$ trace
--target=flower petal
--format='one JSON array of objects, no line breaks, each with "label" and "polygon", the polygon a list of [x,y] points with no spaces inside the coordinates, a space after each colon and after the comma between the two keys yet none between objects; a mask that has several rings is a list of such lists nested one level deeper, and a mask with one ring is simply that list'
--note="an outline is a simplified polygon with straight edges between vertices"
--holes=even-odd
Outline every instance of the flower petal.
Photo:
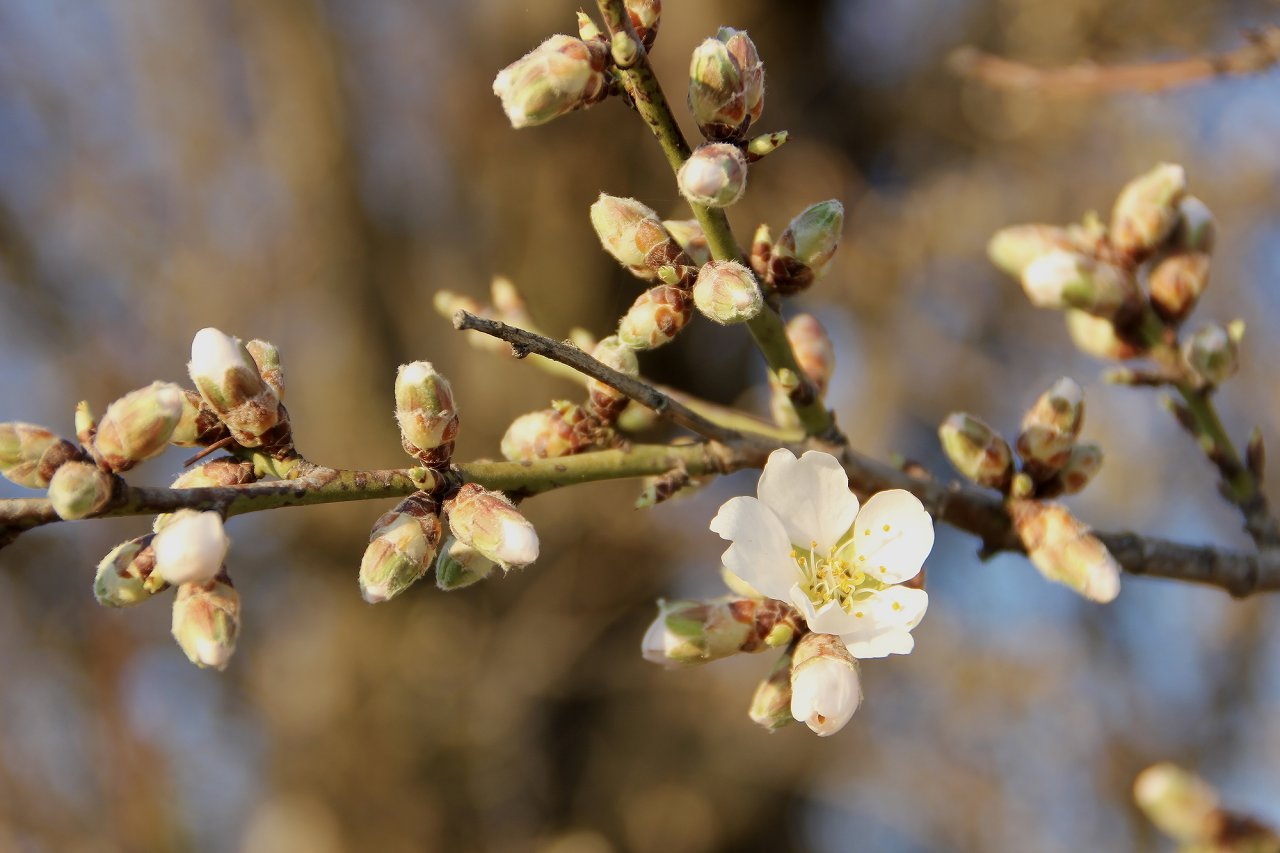
[{"label": "flower petal", "polygon": [[932,548],[934,535],[932,519],[918,499],[908,491],[897,489],[876,493],[865,504],[856,519],[853,542],[856,565],[874,579],[891,584],[900,583],[916,576]]},{"label": "flower petal", "polygon": [[823,452],[809,451],[797,460],[789,450],[779,448],[770,455],[758,484],[758,496],[781,520],[791,543],[806,547],[816,541],[818,551],[827,552],[846,534],[858,513],[859,502],[849,489],[847,476],[836,458]]},{"label": "flower petal", "polygon": [[914,641],[909,632],[919,624],[928,607],[928,596],[926,591],[895,586],[874,593],[854,605],[852,614],[857,622],[853,627],[842,632],[841,637],[853,656],[859,658],[883,657],[889,654],[907,654],[914,648]]},{"label": "flower petal", "polygon": [[781,522],[763,503],[752,497],[735,497],[724,503],[710,525],[710,529],[733,543],[723,554],[722,562],[728,570],[767,597],[785,601],[789,599],[789,590],[799,577],[799,570],[791,556],[791,545]]},{"label": "flower petal", "polygon": [[816,608],[800,584],[796,584],[790,591],[790,601],[801,614],[810,630],[816,633],[842,635],[857,628],[862,621],[846,611],[835,601],[828,602],[821,608]]}]

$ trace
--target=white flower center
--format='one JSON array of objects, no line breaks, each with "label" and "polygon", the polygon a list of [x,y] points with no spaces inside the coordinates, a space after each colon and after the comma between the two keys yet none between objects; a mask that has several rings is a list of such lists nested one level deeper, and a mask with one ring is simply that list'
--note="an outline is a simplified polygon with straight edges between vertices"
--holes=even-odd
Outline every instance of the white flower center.
[{"label": "white flower center", "polygon": [[889,585],[873,577],[875,570],[884,568],[867,566],[867,557],[856,553],[854,537],[848,536],[824,554],[819,551],[816,542],[810,542],[808,548],[793,546],[791,553],[804,578],[802,588],[818,610],[830,602],[837,602],[844,611],[858,617],[865,616],[860,606],[874,592],[884,589]]}]

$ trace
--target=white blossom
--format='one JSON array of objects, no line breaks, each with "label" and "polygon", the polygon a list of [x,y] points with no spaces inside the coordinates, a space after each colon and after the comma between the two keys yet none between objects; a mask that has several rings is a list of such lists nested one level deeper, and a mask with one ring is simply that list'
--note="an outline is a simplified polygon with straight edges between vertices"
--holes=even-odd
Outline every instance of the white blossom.
[{"label": "white blossom", "polygon": [[181,509],[156,536],[152,545],[155,556],[155,571],[169,584],[205,583],[213,579],[222,568],[229,545],[220,514],[214,511],[199,512]]}]

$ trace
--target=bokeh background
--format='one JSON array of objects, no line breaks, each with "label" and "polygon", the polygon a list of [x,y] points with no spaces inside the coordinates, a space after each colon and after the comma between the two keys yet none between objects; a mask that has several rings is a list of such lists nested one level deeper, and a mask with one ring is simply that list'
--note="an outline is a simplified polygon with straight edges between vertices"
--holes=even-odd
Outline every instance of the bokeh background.
[{"label": "bokeh background", "polygon": [[[0,849],[22,851],[622,850],[679,853],[720,850],[1046,851],[1164,849],[1129,801],[1131,778],[1148,763],[1170,758],[1201,771],[1238,808],[1280,821],[1280,650],[1274,598],[1234,601],[1218,591],[1137,578],[1105,609],[1046,583],[1019,557],[979,563],[973,538],[944,529],[927,567],[932,606],[912,655],[864,665],[865,705],[841,735],[820,741],[799,725],[769,736],[749,723],[744,710],[769,655],[672,672],[642,662],[637,649],[656,597],[716,593],[719,540],[705,528],[719,503],[755,485],[745,472],[646,513],[630,509],[637,483],[594,484],[527,503],[545,556],[524,573],[448,595],[427,583],[376,609],[361,602],[354,578],[369,526],[386,505],[336,505],[236,518],[230,568],[246,604],[239,652],[224,674],[195,670],[169,639],[166,600],[115,613],[96,607],[89,584],[100,555],[147,524],[130,518],[40,529],[0,553]],[[554,335],[580,324],[603,335],[639,289],[595,244],[586,209],[599,191],[637,196],[667,215],[683,215],[667,166],[639,121],[613,100],[543,128],[513,132],[489,90],[496,71],[554,31],[573,31],[573,3],[403,0],[0,0],[0,416],[70,430],[74,402],[105,403],[154,379],[181,380],[191,334],[206,324],[282,347],[297,441],[309,458],[340,467],[403,465],[390,412],[395,365],[426,357],[451,376],[463,413],[459,458],[491,456],[510,418],[578,391],[523,364],[472,349],[430,307],[440,287],[482,297],[493,274],[511,275]],[[1071,504],[1094,525],[1244,547],[1237,517],[1216,495],[1211,470],[1147,392],[1101,385],[1099,364],[1074,353],[1055,314],[1037,311],[984,260],[984,242],[999,225],[1106,212],[1123,181],[1163,159],[1180,162],[1221,223],[1214,279],[1198,319],[1249,319],[1243,371],[1219,396],[1226,419],[1241,440],[1253,424],[1280,441],[1275,365],[1280,357],[1280,103],[1276,73],[1167,92],[1070,101],[992,93],[946,72],[947,53],[965,42],[1038,64],[1168,58],[1238,45],[1240,27],[1280,18],[1277,3],[1215,0],[803,0],[670,2],[653,58],[669,93],[681,103],[689,50],[722,23],[749,29],[767,65],[766,128],[792,131],[788,147],[753,169],[749,195],[730,212],[743,240],[760,220],[779,228],[807,203],[835,196],[848,207],[845,242],[831,275],[800,301],[829,325],[840,353],[832,404],[857,446],[883,458],[899,451],[945,473],[933,430],[950,410],[966,408],[1010,430],[1047,381],[1069,373],[1087,388],[1086,434],[1110,454],[1098,482]],[[642,364],[646,374],[711,398],[763,410],[762,370],[743,333],[700,325]],[[137,483],[167,484],[183,456],[175,452],[129,475]]]}]

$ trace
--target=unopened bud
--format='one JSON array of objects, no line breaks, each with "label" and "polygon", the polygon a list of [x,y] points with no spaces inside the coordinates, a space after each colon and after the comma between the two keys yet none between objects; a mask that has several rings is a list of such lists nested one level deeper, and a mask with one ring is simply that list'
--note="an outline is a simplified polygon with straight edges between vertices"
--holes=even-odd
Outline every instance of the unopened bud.
[{"label": "unopened bud", "polygon": [[183,414],[186,401],[182,388],[172,383],[156,382],[148,387],[131,392],[109,405],[96,430],[93,445],[98,457],[110,470],[118,472],[127,470],[140,462],[158,455],[165,450]]},{"label": "unopened bud", "polygon": [[1204,252],[1192,251],[1177,251],[1163,257],[1155,263],[1148,276],[1151,303],[1156,312],[1167,324],[1176,325],[1190,314],[1207,287],[1210,271],[1210,255]]},{"label": "unopened bud", "polygon": [[183,400],[183,412],[170,438],[170,443],[182,447],[208,446],[226,437],[229,433],[226,426],[217,415],[205,402],[198,392],[182,388]]},{"label": "unopened bud", "polygon": [[1133,791],[1136,804],[1161,831],[1179,841],[1189,843],[1201,840],[1211,833],[1219,807],[1217,793],[1198,776],[1170,762],[1163,762],[1144,769],[1135,779]]},{"label": "unopened bud", "polygon": [[112,476],[91,463],[76,461],[63,463],[49,480],[48,497],[55,512],[64,520],[76,520],[89,517],[107,506],[113,493],[114,481]]},{"label": "unopened bud", "polygon": [[577,12],[577,20],[579,36],[583,41],[590,41],[596,39],[604,39],[605,37],[603,32],[591,17],[581,10]]},{"label": "unopened bud", "polygon": [[840,242],[844,216],[843,204],[835,200],[829,200],[811,206],[791,221],[788,227],[771,248],[769,260],[769,280],[781,294],[792,294],[805,289],[827,272]]},{"label": "unopened bud", "polygon": [[841,730],[848,722],[860,704],[862,696],[857,663],[839,637],[827,634],[810,633],[802,637],[794,650],[791,674],[791,709],[793,718],[804,723],[819,736],[829,736]]},{"label": "unopened bud", "polygon": [[445,505],[450,531],[458,541],[476,550],[483,556],[501,565],[504,570],[523,567],[535,561],[539,551],[539,542],[535,529],[506,497],[499,493],[486,490],[475,483],[466,483]]},{"label": "unopened bud", "polygon": [[1083,391],[1077,383],[1068,377],[1062,377],[1039,397],[1024,417],[1016,445],[1018,452],[1033,475],[1042,478],[1055,472],[1065,465],[1082,425],[1084,412]]},{"label": "unopened bud", "polygon": [[438,588],[447,591],[463,588],[474,584],[488,577],[497,564],[451,536],[445,540],[436,563],[436,580]]},{"label": "unopened bud", "polygon": [[632,25],[646,49],[651,48],[656,38],[660,21],[661,9],[661,0],[625,0],[625,6]]},{"label": "unopened bud", "polygon": [[653,210],[637,200],[601,194],[590,210],[590,219],[604,249],[637,277],[651,280],[657,277],[658,270],[679,260],[681,254],[679,246],[665,228],[661,220]]},{"label": "unopened bud", "polygon": [[1101,603],[1110,603],[1120,592],[1120,567],[1103,543],[1090,532],[1088,528],[1061,505],[1028,500],[1012,500],[1008,504],[1015,530],[1027,551],[1029,559],[1046,579],[1068,586],[1087,599]]},{"label": "unopened bud", "polygon": [[697,148],[681,166],[677,175],[678,188],[685,199],[692,203],[715,208],[723,208],[733,204],[741,198],[746,189],[748,168],[746,158],[737,146],[725,143],[708,143]]},{"label": "unopened bud", "polygon": [[695,120],[706,139],[727,140],[742,138],[753,120],[747,108],[745,85],[742,69],[724,41],[719,38],[710,38],[703,41],[694,51],[691,58],[688,101]]},{"label": "unopened bud", "polygon": [[171,487],[175,489],[235,486],[253,482],[257,479],[251,462],[246,462],[230,457],[220,457],[185,471],[172,482]]},{"label": "unopened bud", "polygon": [[359,584],[363,598],[371,604],[389,600],[402,592],[424,575],[434,561],[443,536],[439,505],[428,496],[418,493],[407,498],[375,522],[359,569]]},{"label": "unopened bud", "polygon": [[701,268],[693,288],[694,302],[701,313],[715,322],[725,325],[747,322],[759,314],[764,304],[762,292],[752,272],[740,263],[733,261],[712,261]]},{"label": "unopened bud", "polygon": [[81,453],[72,443],[61,438],[41,426],[20,422],[0,422],[0,474],[15,484],[34,489],[47,488],[56,470],[65,462],[82,458]]},{"label": "unopened bud", "polygon": [[1038,257],[1024,268],[1021,279],[1024,291],[1034,306],[1052,309],[1076,308],[1097,316],[1114,317],[1121,309],[1131,306],[1140,296],[1136,283],[1130,274],[1118,267],[1069,250],[1053,250]]},{"label": "unopened bud", "polygon": [[746,154],[748,163],[753,163],[767,156],[782,147],[789,140],[789,133],[785,131],[777,131],[758,136],[750,140],[746,146]]},{"label": "unopened bud", "polygon": [[780,657],[767,677],[758,684],[749,708],[749,716],[752,721],[769,731],[774,731],[790,724],[794,720],[791,710],[791,677],[792,661],[790,652],[786,652]]},{"label": "unopened bud", "polygon": [[761,223],[753,234],[749,260],[751,267],[762,281],[769,282],[771,274],[769,267],[772,252],[773,240],[770,228],[767,224]]},{"label": "unopened bud", "polygon": [[1075,248],[1066,228],[1041,224],[1024,224],[1000,229],[990,240],[987,247],[988,256],[994,265],[1011,276],[1021,277],[1026,267],[1043,255],[1055,250],[1069,250]]},{"label": "unopened bud", "polygon": [[240,596],[223,574],[220,578],[201,583],[184,583],[178,588],[173,607],[172,634],[180,647],[191,662],[202,668],[225,669],[235,649],[240,621]]},{"label": "unopened bud", "polygon": [[97,421],[87,401],[82,400],[77,403],[74,412],[74,423],[76,436],[83,445],[87,446],[91,444],[93,435],[97,427]]},{"label": "unopened bud", "polygon": [[1083,352],[1098,358],[1112,360],[1125,360],[1141,356],[1144,351],[1139,345],[1123,339],[1118,334],[1113,323],[1108,319],[1096,316],[1080,310],[1069,309],[1064,313],[1068,333],[1076,347]]},{"label": "unopened bud", "polygon": [[724,43],[738,66],[742,89],[744,106],[749,120],[748,127],[762,116],[764,97],[764,67],[754,43],[746,32],[723,26],[718,32],[716,38]]},{"label": "unopened bud", "polygon": [[152,545],[155,555],[154,573],[170,584],[203,583],[210,581],[222,570],[230,542],[225,532],[221,515],[215,511],[201,511],[183,509],[169,515],[167,521],[157,533]]},{"label": "unopened bud", "polygon": [[709,602],[693,601],[659,602],[659,615],[648,629],[642,643],[642,653],[647,661],[664,664],[701,664],[743,652],[751,653],[787,645],[799,629],[800,615],[786,603],[770,599],[735,599]]},{"label": "unopened bud", "polygon": [[1237,339],[1230,334],[1228,329],[1212,323],[1203,327],[1185,341],[1183,348],[1183,353],[1186,363],[1209,384],[1216,385],[1225,381],[1235,374],[1238,368],[1239,359]]},{"label": "unopened bud", "polygon": [[[638,360],[634,349],[624,345],[615,334],[602,340],[591,351],[592,356],[604,364],[630,377],[636,377],[639,373]],[[606,422],[613,422],[630,401],[623,393],[596,379],[590,379],[587,384],[589,398],[588,407],[597,417]]]},{"label": "unopened bud", "polygon": [[212,327],[199,330],[193,341],[189,372],[196,387],[205,401],[227,426],[237,442],[246,447],[261,446],[264,437],[280,420],[280,402],[274,390],[262,378],[249,352],[238,339],[227,335]]},{"label": "unopened bud", "polygon": [[786,335],[792,347],[798,364],[807,378],[814,384],[820,394],[825,394],[833,375],[836,364],[834,345],[822,324],[816,317],[810,314],[797,314],[786,324]]},{"label": "unopened bud", "polygon": [[124,607],[133,605],[147,599],[165,586],[146,583],[154,567],[154,552],[150,545],[154,535],[149,535],[129,540],[113,548],[98,565],[93,586],[95,597],[101,605],[111,607]]},{"label": "unopened bud", "polygon": [[247,350],[253,359],[264,382],[271,387],[279,400],[283,401],[285,392],[285,380],[279,351],[277,347],[269,342],[254,338],[245,344]]},{"label": "unopened bud", "polygon": [[500,448],[503,457],[511,461],[525,461],[533,459],[564,457],[582,452],[591,447],[598,424],[594,423],[583,407],[564,401],[557,401],[552,407],[525,414],[515,419],[502,438]]},{"label": "unopened bud", "polygon": [[564,35],[553,35],[532,51],[499,72],[493,84],[493,92],[502,100],[502,107],[513,127],[522,128],[543,124],[568,113],[588,106],[604,98],[609,92],[604,72],[607,62],[607,48],[603,43],[593,40],[588,41]]},{"label": "unopened bud", "polygon": [[1110,235],[1112,245],[1122,252],[1135,256],[1141,256],[1157,248],[1170,234],[1178,223],[1180,203],[1186,191],[1186,175],[1183,167],[1173,164],[1161,164],[1152,170],[1128,183],[1118,197],[1113,212]]},{"label": "unopened bud", "polygon": [[1104,455],[1101,447],[1095,443],[1083,443],[1074,445],[1066,462],[1058,473],[1057,477],[1065,494],[1074,494],[1080,492],[1096,475],[1102,466]]},{"label": "unopened bud", "polygon": [[662,224],[694,266],[700,267],[712,259],[706,236],[699,222],[695,219],[688,220],[664,220]]},{"label": "unopened bud", "polygon": [[398,369],[395,385],[396,418],[401,430],[402,443],[406,452],[429,465],[450,458],[458,429],[459,420],[449,381],[428,362],[418,361],[402,366]]},{"label": "unopened bud", "polygon": [[1211,211],[1203,201],[1196,197],[1187,195],[1183,197],[1178,206],[1178,221],[1170,240],[1170,246],[1174,249],[1208,254],[1213,252],[1216,242],[1216,220]]},{"label": "unopened bud", "polygon": [[1005,439],[993,428],[974,416],[963,413],[952,413],[940,426],[939,435],[944,451],[955,468],[965,477],[982,486],[1003,490],[1008,486],[1013,472],[1012,451]]},{"label": "unopened bud", "polygon": [[671,341],[685,326],[691,317],[694,305],[692,298],[687,292],[673,286],[659,285],[641,294],[619,323],[617,336],[624,345],[636,350],[655,349]]}]

